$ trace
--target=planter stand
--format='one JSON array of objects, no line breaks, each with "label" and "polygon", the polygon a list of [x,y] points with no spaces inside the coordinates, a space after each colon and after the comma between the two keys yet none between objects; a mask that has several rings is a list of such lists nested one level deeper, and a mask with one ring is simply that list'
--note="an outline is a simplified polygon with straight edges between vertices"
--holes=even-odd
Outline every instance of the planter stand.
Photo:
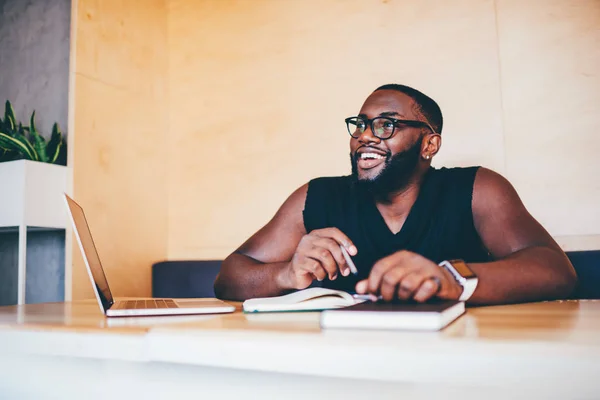
[{"label": "planter stand", "polygon": [[0,184],[2,188],[0,198],[0,231],[18,231],[18,304],[26,304],[26,266],[27,232],[28,228],[35,230],[66,230],[68,220],[62,193],[66,193],[67,181],[67,168],[63,166],[25,160],[12,161],[0,163]]}]

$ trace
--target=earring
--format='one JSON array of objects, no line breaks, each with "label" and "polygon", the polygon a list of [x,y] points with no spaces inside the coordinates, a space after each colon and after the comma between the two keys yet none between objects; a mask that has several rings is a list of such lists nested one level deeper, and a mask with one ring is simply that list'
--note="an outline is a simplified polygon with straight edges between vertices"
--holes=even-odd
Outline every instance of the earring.
[{"label": "earring", "polygon": [[430,156],[431,155],[427,154],[423,157],[427,160],[429,160]]}]

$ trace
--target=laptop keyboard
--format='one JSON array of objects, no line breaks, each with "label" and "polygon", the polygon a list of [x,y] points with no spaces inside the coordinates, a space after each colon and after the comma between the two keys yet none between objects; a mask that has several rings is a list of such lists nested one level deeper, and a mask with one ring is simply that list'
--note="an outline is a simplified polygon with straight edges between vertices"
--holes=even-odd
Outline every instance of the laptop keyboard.
[{"label": "laptop keyboard", "polygon": [[168,300],[159,299],[157,300],[133,300],[119,301],[117,305],[117,309],[150,309],[173,308],[179,308],[177,304],[172,300]]}]

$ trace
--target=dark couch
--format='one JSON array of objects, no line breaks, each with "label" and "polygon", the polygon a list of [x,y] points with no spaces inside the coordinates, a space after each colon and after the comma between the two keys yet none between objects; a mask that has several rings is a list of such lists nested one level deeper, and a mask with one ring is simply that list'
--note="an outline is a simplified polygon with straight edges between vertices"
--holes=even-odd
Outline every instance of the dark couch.
[{"label": "dark couch", "polygon": [[[206,260],[204,261],[165,261],[154,264],[152,268],[152,297],[188,298],[201,297],[214,297],[213,283],[218,273],[222,260]],[[579,299],[600,299],[600,250],[584,251],[566,252],[575,268],[579,279],[578,285],[572,297]]]}]

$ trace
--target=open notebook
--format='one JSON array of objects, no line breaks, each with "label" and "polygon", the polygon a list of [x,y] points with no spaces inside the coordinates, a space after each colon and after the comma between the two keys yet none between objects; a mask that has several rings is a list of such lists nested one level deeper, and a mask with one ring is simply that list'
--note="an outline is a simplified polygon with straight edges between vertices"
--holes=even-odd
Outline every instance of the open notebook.
[{"label": "open notebook", "polygon": [[342,291],[324,288],[315,287],[298,291],[282,296],[262,298],[255,298],[244,301],[243,306],[244,312],[269,312],[292,311],[316,311],[341,308],[355,305],[364,302],[364,299],[358,299],[349,293]]}]

